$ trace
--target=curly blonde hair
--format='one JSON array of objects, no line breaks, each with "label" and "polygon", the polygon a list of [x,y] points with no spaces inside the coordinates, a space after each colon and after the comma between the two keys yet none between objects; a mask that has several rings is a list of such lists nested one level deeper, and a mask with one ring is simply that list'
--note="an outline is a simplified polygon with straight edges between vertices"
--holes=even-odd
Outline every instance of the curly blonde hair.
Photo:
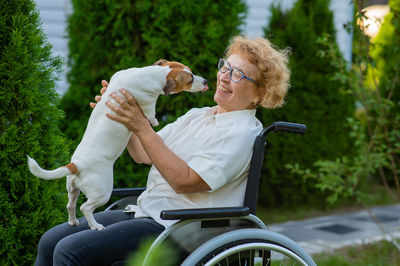
[{"label": "curly blonde hair", "polygon": [[237,54],[258,68],[259,75],[256,79],[257,88],[261,99],[259,103],[263,107],[272,109],[280,107],[284,104],[284,99],[289,88],[290,71],[288,67],[288,57],[290,50],[288,49],[278,50],[271,44],[269,40],[262,38],[251,39],[243,36],[237,36],[232,39],[226,51],[226,58],[233,54]]}]

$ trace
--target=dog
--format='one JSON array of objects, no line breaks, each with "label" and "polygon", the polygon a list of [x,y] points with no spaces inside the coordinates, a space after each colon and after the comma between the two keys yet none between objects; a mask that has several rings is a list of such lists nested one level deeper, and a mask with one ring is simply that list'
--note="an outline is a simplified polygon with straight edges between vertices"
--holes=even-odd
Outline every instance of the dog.
[{"label": "dog", "polygon": [[80,208],[92,230],[102,230],[106,228],[95,221],[93,214],[95,209],[107,203],[111,195],[113,187],[113,165],[117,158],[122,154],[132,133],[123,125],[106,117],[106,113],[112,112],[104,103],[109,100],[115,103],[110,94],[114,92],[120,94],[119,89],[124,88],[132,94],[145,115],[153,126],[159,125],[155,115],[155,107],[156,101],[160,94],[167,95],[184,91],[195,92],[208,90],[207,82],[204,78],[194,75],[188,67],[178,62],[171,62],[161,59],[150,66],[139,68],[131,68],[117,72],[112,77],[106,91],[91,113],[85,133],[73,155],[70,163],[51,171],[42,169],[35,160],[28,156],[28,164],[30,172],[37,177],[47,180],[57,179],[67,176],[67,188],[69,201],[67,207],[69,216],[68,223],[72,226],[77,226],[79,222],[76,217],[76,203],[81,190],[86,195],[87,201]]}]

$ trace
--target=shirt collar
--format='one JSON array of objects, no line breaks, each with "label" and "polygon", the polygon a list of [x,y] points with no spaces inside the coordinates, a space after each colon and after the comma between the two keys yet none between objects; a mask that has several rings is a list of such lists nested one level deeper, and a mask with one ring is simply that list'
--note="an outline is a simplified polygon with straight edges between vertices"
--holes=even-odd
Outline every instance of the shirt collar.
[{"label": "shirt collar", "polygon": [[248,118],[250,117],[254,117],[256,113],[256,109],[249,109],[234,111],[227,112],[220,114],[215,114],[216,110],[217,110],[218,106],[214,106],[207,111],[207,116],[208,118],[216,121],[217,125],[220,125],[233,122],[233,121]]}]

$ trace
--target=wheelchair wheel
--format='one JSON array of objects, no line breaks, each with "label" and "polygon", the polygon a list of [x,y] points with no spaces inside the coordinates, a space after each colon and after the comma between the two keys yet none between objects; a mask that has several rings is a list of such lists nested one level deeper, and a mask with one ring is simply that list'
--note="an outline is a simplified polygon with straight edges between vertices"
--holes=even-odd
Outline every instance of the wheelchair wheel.
[{"label": "wheelchair wheel", "polygon": [[268,265],[316,265],[312,258],[292,240],[284,236],[277,233],[261,229],[242,229],[229,232],[221,235],[206,242],[185,259],[182,265],[205,265],[209,266],[214,265]]}]

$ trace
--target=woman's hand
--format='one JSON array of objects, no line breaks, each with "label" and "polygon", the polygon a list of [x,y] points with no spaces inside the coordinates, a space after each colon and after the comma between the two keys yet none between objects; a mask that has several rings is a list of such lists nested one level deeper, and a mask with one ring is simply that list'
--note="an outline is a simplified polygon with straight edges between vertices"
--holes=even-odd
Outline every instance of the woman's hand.
[{"label": "woman's hand", "polygon": [[[102,96],[105,92],[108,86],[108,82],[106,80],[102,80],[101,83],[103,87],[102,88],[100,91],[100,92]],[[96,106],[97,102],[99,102],[100,101],[102,97],[98,95],[96,95],[95,98],[96,103],[92,102],[90,102],[90,107],[93,108]]]},{"label": "woman's hand", "polygon": [[152,129],[148,120],[144,115],[141,109],[137,103],[134,97],[125,89],[120,89],[120,93],[124,96],[122,97],[116,93],[112,93],[111,96],[119,105],[119,106],[109,101],[106,102],[106,105],[116,114],[107,113],[106,116],[111,119],[118,122],[122,123],[127,129],[131,131],[137,135],[145,134]]}]

